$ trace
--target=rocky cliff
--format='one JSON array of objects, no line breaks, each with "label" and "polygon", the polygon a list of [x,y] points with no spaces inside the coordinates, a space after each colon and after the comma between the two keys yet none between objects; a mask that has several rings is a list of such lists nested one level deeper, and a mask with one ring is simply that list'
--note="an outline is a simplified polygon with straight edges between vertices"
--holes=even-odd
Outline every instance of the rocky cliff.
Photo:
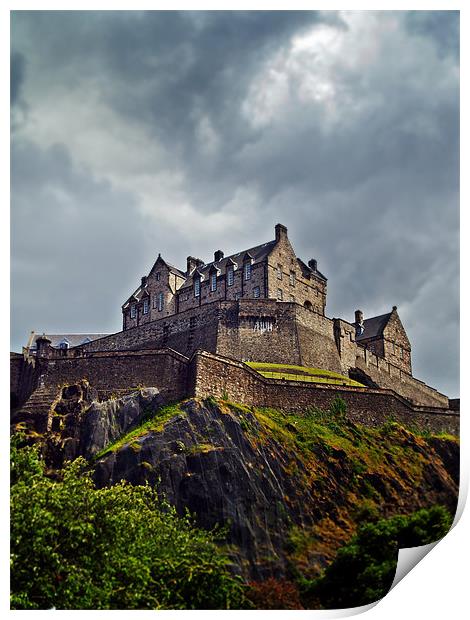
[{"label": "rocky cliff", "polygon": [[310,410],[300,414],[288,414],[268,409],[249,408],[222,400],[189,400],[165,407],[157,390],[147,389],[100,403],[96,402],[86,384],[82,383],[63,390],[61,399],[55,404],[51,430],[39,438],[52,472],[66,461],[82,454],[89,460],[97,486],[111,485],[124,478],[134,484],[152,484],[182,513],[188,509],[202,527],[225,526],[234,570],[247,579],[283,578],[296,572],[313,579],[331,562],[340,546],[351,538],[358,524],[368,519],[409,513],[420,508],[443,505],[453,513],[457,502],[459,450],[458,440],[454,437],[425,435],[392,422],[374,429],[352,423],[345,418],[342,401],[335,401],[328,412]]}]

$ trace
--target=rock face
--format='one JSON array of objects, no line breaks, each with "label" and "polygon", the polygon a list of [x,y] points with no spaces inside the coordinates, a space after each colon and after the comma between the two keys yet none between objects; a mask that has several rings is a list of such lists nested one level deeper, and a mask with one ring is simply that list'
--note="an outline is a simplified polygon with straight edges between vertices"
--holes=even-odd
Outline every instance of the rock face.
[{"label": "rock face", "polygon": [[[181,513],[188,510],[195,515],[199,525],[210,529],[218,524],[228,526],[228,541],[233,551],[234,568],[246,578],[262,579],[270,576],[283,577],[295,565],[314,577],[333,558],[339,546],[350,538],[359,522],[373,513],[383,516],[406,513],[440,503],[454,512],[458,493],[458,442],[452,439],[419,437],[396,423],[379,430],[357,426],[344,419],[337,424],[324,426],[308,416],[289,415],[271,411],[253,410],[221,401],[207,400],[190,400],[156,415],[151,423],[131,433],[95,462],[95,480],[98,486],[110,485],[124,479],[134,484],[149,483],[156,486]],[[93,454],[109,436],[101,427],[111,428],[113,415],[120,420],[123,416],[118,407],[97,417],[103,422],[93,424],[94,431],[82,434],[82,454]]]},{"label": "rock face", "polygon": [[51,465],[59,468],[65,460],[72,460],[80,455],[89,459],[134,427],[144,421],[146,417],[154,415],[155,411],[163,404],[163,399],[156,388],[144,388],[119,398],[99,402],[95,399],[97,394],[84,382],[63,388],[60,400],[56,403],[52,416],[51,432],[47,438],[45,448],[47,457]]}]

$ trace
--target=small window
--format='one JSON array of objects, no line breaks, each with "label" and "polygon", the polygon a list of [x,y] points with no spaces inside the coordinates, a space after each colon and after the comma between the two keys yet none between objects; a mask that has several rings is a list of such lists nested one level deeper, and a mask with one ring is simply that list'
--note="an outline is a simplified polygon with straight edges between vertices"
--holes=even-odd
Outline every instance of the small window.
[{"label": "small window", "polygon": [[289,281],[291,286],[295,286],[295,273],[294,271],[290,271],[289,277]]},{"label": "small window", "polygon": [[217,290],[217,275],[214,271],[211,275],[210,282],[210,290],[213,292]]},{"label": "small window", "polygon": [[277,299],[279,300],[283,300],[283,293],[282,289],[278,289],[277,292]]},{"label": "small window", "polygon": [[61,350],[65,350],[69,348],[69,342],[66,340],[64,340],[60,342],[59,347]]},{"label": "small window", "polygon": [[161,275],[161,273],[160,272],[156,272],[155,277],[156,277],[156,281],[160,281]]},{"label": "small window", "polygon": [[244,279],[246,280],[250,280],[252,271],[251,268],[251,263],[247,262],[244,265]]},{"label": "small window", "polygon": [[234,270],[233,266],[230,266],[227,271],[227,284],[228,286],[232,286],[234,283]]},{"label": "small window", "polygon": [[148,314],[149,310],[149,302],[148,298],[145,298],[143,301],[143,314]]},{"label": "small window", "polygon": [[163,292],[160,292],[158,296],[158,311],[162,311],[164,307],[164,296]]},{"label": "small window", "polygon": [[260,296],[260,287],[258,286],[253,288],[253,297],[255,298],[259,298]]},{"label": "small window", "polygon": [[282,265],[278,264],[276,271],[277,275],[277,279],[282,280]]},{"label": "small window", "polygon": [[136,304],[131,304],[130,311],[130,317],[132,318],[136,318],[137,312]]},{"label": "small window", "polygon": [[199,297],[200,295],[200,280],[198,277],[194,282],[194,295],[195,297]]},{"label": "small window", "polygon": [[236,301],[240,300],[241,295],[239,295],[241,294],[237,292],[235,295],[235,299]]},{"label": "small window", "polygon": [[155,293],[152,298],[152,308],[155,309],[157,308],[158,304],[158,295]]},{"label": "small window", "polygon": [[294,295],[291,294],[290,296],[290,300],[291,302],[295,302],[295,298]]}]

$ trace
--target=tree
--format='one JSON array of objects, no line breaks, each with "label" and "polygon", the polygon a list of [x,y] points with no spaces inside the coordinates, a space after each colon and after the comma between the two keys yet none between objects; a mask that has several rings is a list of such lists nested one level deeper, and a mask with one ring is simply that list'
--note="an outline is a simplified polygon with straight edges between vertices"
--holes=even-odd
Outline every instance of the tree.
[{"label": "tree", "polygon": [[413,547],[435,542],[444,536],[451,527],[452,517],[446,509],[440,506],[436,506],[429,509],[422,509],[410,515],[401,515],[362,525],[350,543],[340,548],[334,561],[325,571],[322,577],[314,581],[303,584],[304,599],[319,601],[325,608],[347,608],[365,605],[376,601],[385,596],[391,587],[395,574],[399,548]]},{"label": "tree", "polygon": [[193,609],[241,608],[244,604],[243,585],[228,572],[228,559],[217,544],[218,534],[196,528],[189,517],[179,517],[173,507],[159,499],[155,491],[148,486],[133,486],[124,482],[105,489],[95,489],[90,473],[85,472],[86,461],[78,459],[65,467],[58,482],[45,476],[44,466],[35,447],[19,447],[16,440],[11,451],[11,605],[13,609]]}]

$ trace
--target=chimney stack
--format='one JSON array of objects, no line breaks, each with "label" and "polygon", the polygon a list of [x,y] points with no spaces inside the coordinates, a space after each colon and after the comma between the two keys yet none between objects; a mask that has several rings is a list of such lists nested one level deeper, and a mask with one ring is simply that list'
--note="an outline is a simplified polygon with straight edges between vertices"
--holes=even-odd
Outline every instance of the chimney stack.
[{"label": "chimney stack", "polygon": [[355,333],[356,337],[360,336],[364,331],[363,316],[363,312],[360,310],[356,310],[355,313],[355,324],[354,322],[355,329]]},{"label": "chimney stack", "polygon": [[217,262],[223,259],[224,257],[224,253],[220,250],[218,250],[214,252],[214,262]]},{"label": "chimney stack", "polygon": [[189,276],[192,271],[196,268],[204,264],[204,262],[200,259],[191,256],[187,256],[187,266],[186,275]]},{"label": "chimney stack", "polygon": [[286,239],[287,237],[287,228],[283,225],[278,223],[275,227],[275,239],[278,243],[281,239]]},{"label": "chimney stack", "polygon": [[308,265],[312,271],[317,271],[317,260],[315,259],[310,259],[308,263]]}]

